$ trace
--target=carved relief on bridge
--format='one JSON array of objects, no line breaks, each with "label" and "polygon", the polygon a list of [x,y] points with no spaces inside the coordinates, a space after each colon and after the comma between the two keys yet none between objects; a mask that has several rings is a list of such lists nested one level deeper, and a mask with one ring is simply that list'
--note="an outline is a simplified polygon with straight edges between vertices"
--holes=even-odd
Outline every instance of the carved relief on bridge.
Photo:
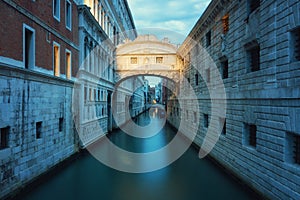
[{"label": "carved relief on bridge", "polygon": [[166,39],[159,41],[155,36],[151,35],[143,35],[132,41],[126,41],[125,44],[119,45],[117,49],[117,66],[116,73],[117,71],[116,82],[127,77],[141,75],[153,75],[162,77],[166,77],[175,81],[178,82],[180,77],[181,60],[177,54],[177,46],[173,45]]}]

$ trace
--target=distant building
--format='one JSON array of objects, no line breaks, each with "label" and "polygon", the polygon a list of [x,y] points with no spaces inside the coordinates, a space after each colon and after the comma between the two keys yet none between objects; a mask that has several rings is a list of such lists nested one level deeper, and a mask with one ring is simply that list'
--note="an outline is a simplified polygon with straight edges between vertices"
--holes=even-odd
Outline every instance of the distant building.
[{"label": "distant building", "polygon": [[162,103],[162,87],[161,82],[156,85],[155,86],[155,99],[157,103]]},{"label": "distant building", "polygon": [[149,90],[149,99],[151,104],[155,101],[156,103],[155,97],[156,99],[156,96],[155,87],[150,87]]},{"label": "distant building", "polygon": [[2,0],[0,5],[0,94],[0,194],[1,198],[51,168],[77,151],[77,140],[71,111],[72,103],[71,99],[74,82],[78,67],[79,46],[78,39],[78,16],[76,3],[72,0],[38,1]]},{"label": "distant building", "polygon": [[[300,1],[275,0],[265,1],[256,0],[238,1],[224,0],[226,1],[213,0],[195,26],[179,50],[185,64],[183,71],[184,75],[197,94],[197,99],[186,100],[186,110],[180,110],[180,106],[170,102],[169,112],[178,113],[190,122],[188,130],[197,132],[195,143],[200,146],[204,141],[210,122],[216,126],[211,127],[221,135],[210,156],[232,172],[260,193],[271,199],[300,199],[299,185],[300,175],[300,103],[299,99],[300,89],[299,84],[300,76],[299,72],[300,66]],[[211,115],[213,109],[208,88],[218,87],[215,81],[217,77],[221,77],[225,85],[227,100],[227,111],[226,118]],[[206,50],[216,64],[220,76],[207,64],[208,58],[204,56]],[[200,107],[199,116],[193,111],[192,104],[194,100],[198,100]],[[200,120],[200,128],[193,126],[194,121]],[[173,116],[173,125],[178,124],[178,118]],[[182,84],[181,91],[187,88]],[[199,67],[201,74],[194,68]],[[194,44],[200,44],[203,48]]]}]

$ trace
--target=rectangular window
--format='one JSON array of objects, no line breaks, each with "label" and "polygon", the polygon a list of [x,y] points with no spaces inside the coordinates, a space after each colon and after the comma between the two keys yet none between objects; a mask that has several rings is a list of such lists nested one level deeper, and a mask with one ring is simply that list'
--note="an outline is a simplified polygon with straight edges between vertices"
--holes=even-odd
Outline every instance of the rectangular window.
[{"label": "rectangular window", "polygon": [[209,118],[208,114],[204,114],[203,117],[204,117],[203,126],[206,128],[208,128],[209,124]]},{"label": "rectangular window", "polygon": [[209,47],[211,44],[211,32],[210,30],[207,34],[206,32],[206,47]]},{"label": "rectangular window", "polygon": [[4,127],[6,128],[1,128],[0,131],[1,131],[0,136],[0,150],[3,149],[10,147],[8,145],[9,137],[9,133],[10,127]]},{"label": "rectangular window", "polygon": [[101,26],[103,29],[104,31],[104,23],[105,13],[102,9],[101,12]]},{"label": "rectangular window", "polygon": [[71,30],[72,24],[72,6],[70,1],[66,0],[66,9],[65,7],[66,11],[65,10],[66,17],[65,15],[66,23],[66,28],[70,30]]},{"label": "rectangular window", "polygon": [[206,69],[206,82],[209,83],[210,83],[210,68]]},{"label": "rectangular window", "polygon": [[137,64],[137,57],[131,57],[131,64]]},{"label": "rectangular window", "polygon": [[260,0],[248,0],[248,10],[249,12],[248,13],[250,14],[255,11],[259,6],[260,8]]},{"label": "rectangular window", "polygon": [[91,101],[93,100],[92,97],[93,99],[92,90],[90,87],[89,90],[89,101]]},{"label": "rectangular window", "polygon": [[28,26],[24,24],[23,27],[23,56],[24,66],[26,69],[30,69],[34,68],[35,62],[35,30]]},{"label": "rectangular window", "polygon": [[222,21],[223,29],[223,33],[226,34],[229,30],[229,14],[225,14],[227,15],[223,16]]},{"label": "rectangular window", "polygon": [[197,74],[195,74],[195,85],[198,86],[199,84],[199,75]]},{"label": "rectangular window", "polygon": [[95,17],[96,19],[97,8],[97,4],[96,0],[94,0],[93,3],[93,14]]},{"label": "rectangular window", "polygon": [[42,135],[42,122],[36,122],[36,139],[40,139]]},{"label": "rectangular window", "polygon": [[99,0],[98,5],[98,7],[97,20],[99,24],[100,26],[101,24],[101,9],[102,11],[101,5]]},{"label": "rectangular window", "polygon": [[194,123],[197,123],[197,114],[198,113],[194,112]]},{"label": "rectangular window", "polygon": [[84,100],[86,103],[87,99],[87,87],[84,87]]},{"label": "rectangular window", "polygon": [[60,0],[53,0],[53,15],[56,20],[60,21]]},{"label": "rectangular window", "polygon": [[222,61],[221,64],[221,69],[222,77],[223,79],[227,79],[228,77],[228,60],[224,60],[226,61]]},{"label": "rectangular window", "polygon": [[300,164],[300,135],[295,133],[288,132],[286,140],[287,138],[286,149],[286,161],[287,161],[293,164]]},{"label": "rectangular window", "polygon": [[250,72],[259,71],[260,69],[260,46],[258,45],[256,45],[252,47],[247,49],[247,58],[248,72]]},{"label": "rectangular window", "polygon": [[59,118],[59,132],[62,132],[63,131],[64,119],[65,118]]},{"label": "rectangular window", "polygon": [[245,122],[244,127],[244,145],[247,145],[252,147],[256,147],[257,141],[257,129],[256,125],[250,124],[246,124]]},{"label": "rectangular window", "polygon": [[293,48],[292,57],[292,61],[300,61],[300,27],[298,27],[298,28],[292,31],[292,50]]},{"label": "rectangular window", "polygon": [[163,63],[163,57],[156,57],[156,63]]},{"label": "rectangular window", "polygon": [[67,50],[66,51],[66,77],[67,79],[71,79],[71,51]]},{"label": "rectangular window", "polygon": [[58,77],[60,76],[60,45],[54,42],[53,43],[53,63],[54,75]]},{"label": "rectangular window", "polygon": [[226,135],[226,119],[222,118],[220,118],[220,123],[222,132],[221,133],[222,135]]},{"label": "rectangular window", "polygon": [[294,161],[296,164],[300,164],[300,135],[294,135],[294,142],[293,140],[294,144],[293,147],[294,151],[293,151],[294,153],[294,157],[293,155]]}]

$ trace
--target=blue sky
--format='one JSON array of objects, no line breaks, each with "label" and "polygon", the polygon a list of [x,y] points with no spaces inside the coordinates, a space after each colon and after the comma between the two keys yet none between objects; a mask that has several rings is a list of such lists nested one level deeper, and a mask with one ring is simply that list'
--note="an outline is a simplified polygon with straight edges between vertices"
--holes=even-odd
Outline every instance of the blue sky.
[{"label": "blue sky", "polygon": [[182,42],[191,30],[210,2],[210,0],[127,0],[129,4],[135,23],[137,29],[139,34],[154,33],[161,39],[164,37],[169,37],[172,42],[177,44]]},{"label": "blue sky", "polygon": [[[210,2],[210,0],[127,0],[129,4],[135,23],[137,30],[139,34],[153,34],[157,35],[160,40],[164,37],[168,37],[172,43],[176,44],[180,44],[184,40],[191,30],[206,8]],[[147,77],[151,86],[153,86],[158,83],[162,79],[155,77]]]}]

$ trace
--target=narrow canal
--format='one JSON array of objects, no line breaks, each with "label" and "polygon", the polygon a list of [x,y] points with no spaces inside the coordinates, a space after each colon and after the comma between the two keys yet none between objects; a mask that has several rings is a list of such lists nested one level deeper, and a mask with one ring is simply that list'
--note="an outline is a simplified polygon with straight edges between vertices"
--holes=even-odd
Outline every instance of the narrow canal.
[{"label": "narrow canal", "polygon": [[[188,200],[211,199],[255,199],[254,195],[239,184],[208,159],[198,159],[198,152],[194,147],[190,147],[182,157],[167,167],[157,171],[139,174],[134,174],[122,172],[112,169],[102,164],[88,153],[85,153],[77,159],[58,172],[52,177],[43,182],[33,189],[23,194],[21,199],[32,200],[49,200],[72,199],[74,200],[81,199],[126,200]],[[120,130],[115,131],[109,135],[109,139],[120,147],[133,152],[148,152],[156,150],[162,147],[170,141],[176,133],[167,123],[161,132],[150,138],[145,139],[135,138],[126,134]],[[150,119],[147,112],[137,118],[137,123],[143,125],[147,124]]]}]

